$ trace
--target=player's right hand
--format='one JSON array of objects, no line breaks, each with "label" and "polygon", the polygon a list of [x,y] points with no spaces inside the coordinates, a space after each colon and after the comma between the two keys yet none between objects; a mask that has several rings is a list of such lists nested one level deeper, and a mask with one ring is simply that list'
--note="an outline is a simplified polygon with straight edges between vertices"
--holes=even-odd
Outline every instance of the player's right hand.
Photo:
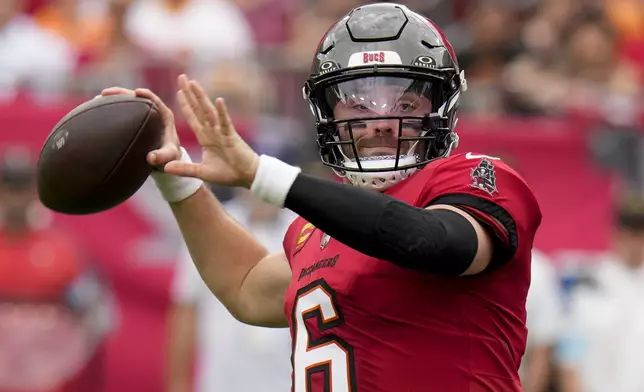
[{"label": "player's right hand", "polygon": [[176,131],[174,115],[173,113],[158,96],[148,89],[138,89],[134,90],[118,87],[112,87],[106,89],[101,92],[103,96],[123,94],[133,95],[146,98],[152,101],[160,115],[164,126],[164,132],[163,143],[160,149],[149,152],[147,156],[147,162],[151,165],[161,169],[169,162],[181,159],[180,143],[177,131]]}]

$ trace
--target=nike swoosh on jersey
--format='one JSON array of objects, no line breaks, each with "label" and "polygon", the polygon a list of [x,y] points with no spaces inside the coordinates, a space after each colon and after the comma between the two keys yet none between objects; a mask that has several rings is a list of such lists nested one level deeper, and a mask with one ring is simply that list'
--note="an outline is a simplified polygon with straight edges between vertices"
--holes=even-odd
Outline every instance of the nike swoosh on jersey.
[{"label": "nike swoosh on jersey", "polygon": [[468,159],[480,159],[485,158],[495,160],[500,160],[500,158],[496,157],[489,156],[485,155],[477,155],[473,154],[470,152],[469,152],[464,156]]}]

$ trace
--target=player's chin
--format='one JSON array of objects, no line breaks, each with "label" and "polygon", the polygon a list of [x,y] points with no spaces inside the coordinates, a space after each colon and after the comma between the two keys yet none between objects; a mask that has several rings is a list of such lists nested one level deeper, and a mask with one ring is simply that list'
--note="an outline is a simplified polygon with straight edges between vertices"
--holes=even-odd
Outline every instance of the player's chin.
[{"label": "player's chin", "polygon": [[363,158],[391,157],[397,155],[398,151],[396,147],[363,147],[360,152],[360,157]]}]

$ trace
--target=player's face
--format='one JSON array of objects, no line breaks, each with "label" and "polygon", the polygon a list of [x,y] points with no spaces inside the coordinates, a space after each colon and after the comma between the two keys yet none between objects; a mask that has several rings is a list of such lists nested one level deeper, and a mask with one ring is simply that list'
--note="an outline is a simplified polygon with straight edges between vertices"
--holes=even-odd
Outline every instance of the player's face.
[{"label": "player's face", "polygon": [[[427,98],[431,91],[431,84],[408,79],[388,77],[371,77],[338,84],[333,90],[334,98],[337,102],[334,108],[334,119],[338,121],[355,120],[350,122],[351,132],[347,123],[339,123],[340,140],[351,140],[353,135],[359,158],[382,156],[396,156],[399,136],[406,137],[419,136],[421,131],[421,121],[416,119],[403,120],[402,127],[402,132],[399,132],[400,120],[396,118],[377,118],[381,117],[404,117],[408,116],[421,117],[432,111],[431,101]],[[407,154],[415,145],[416,141],[406,141],[401,144],[400,155]],[[342,152],[349,158],[356,158],[351,145],[345,145]]]}]

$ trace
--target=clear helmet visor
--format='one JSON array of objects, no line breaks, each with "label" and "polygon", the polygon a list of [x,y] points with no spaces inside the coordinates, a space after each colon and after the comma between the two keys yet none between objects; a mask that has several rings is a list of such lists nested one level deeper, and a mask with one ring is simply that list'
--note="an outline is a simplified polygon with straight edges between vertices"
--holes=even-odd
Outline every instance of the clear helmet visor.
[{"label": "clear helmet visor", "polygon": [[433,111],[431,98],[433,93],[431,82],[399,77],[373,76],[343,82],[326,88],[324,96],[326,105],[336,123],[339,142],[339,152],[345,159],[356,161],[356,156],[362,160],[371,160],[380,158],[413,155],[420,141],[404,139],[422,136],[422,118]]}]

